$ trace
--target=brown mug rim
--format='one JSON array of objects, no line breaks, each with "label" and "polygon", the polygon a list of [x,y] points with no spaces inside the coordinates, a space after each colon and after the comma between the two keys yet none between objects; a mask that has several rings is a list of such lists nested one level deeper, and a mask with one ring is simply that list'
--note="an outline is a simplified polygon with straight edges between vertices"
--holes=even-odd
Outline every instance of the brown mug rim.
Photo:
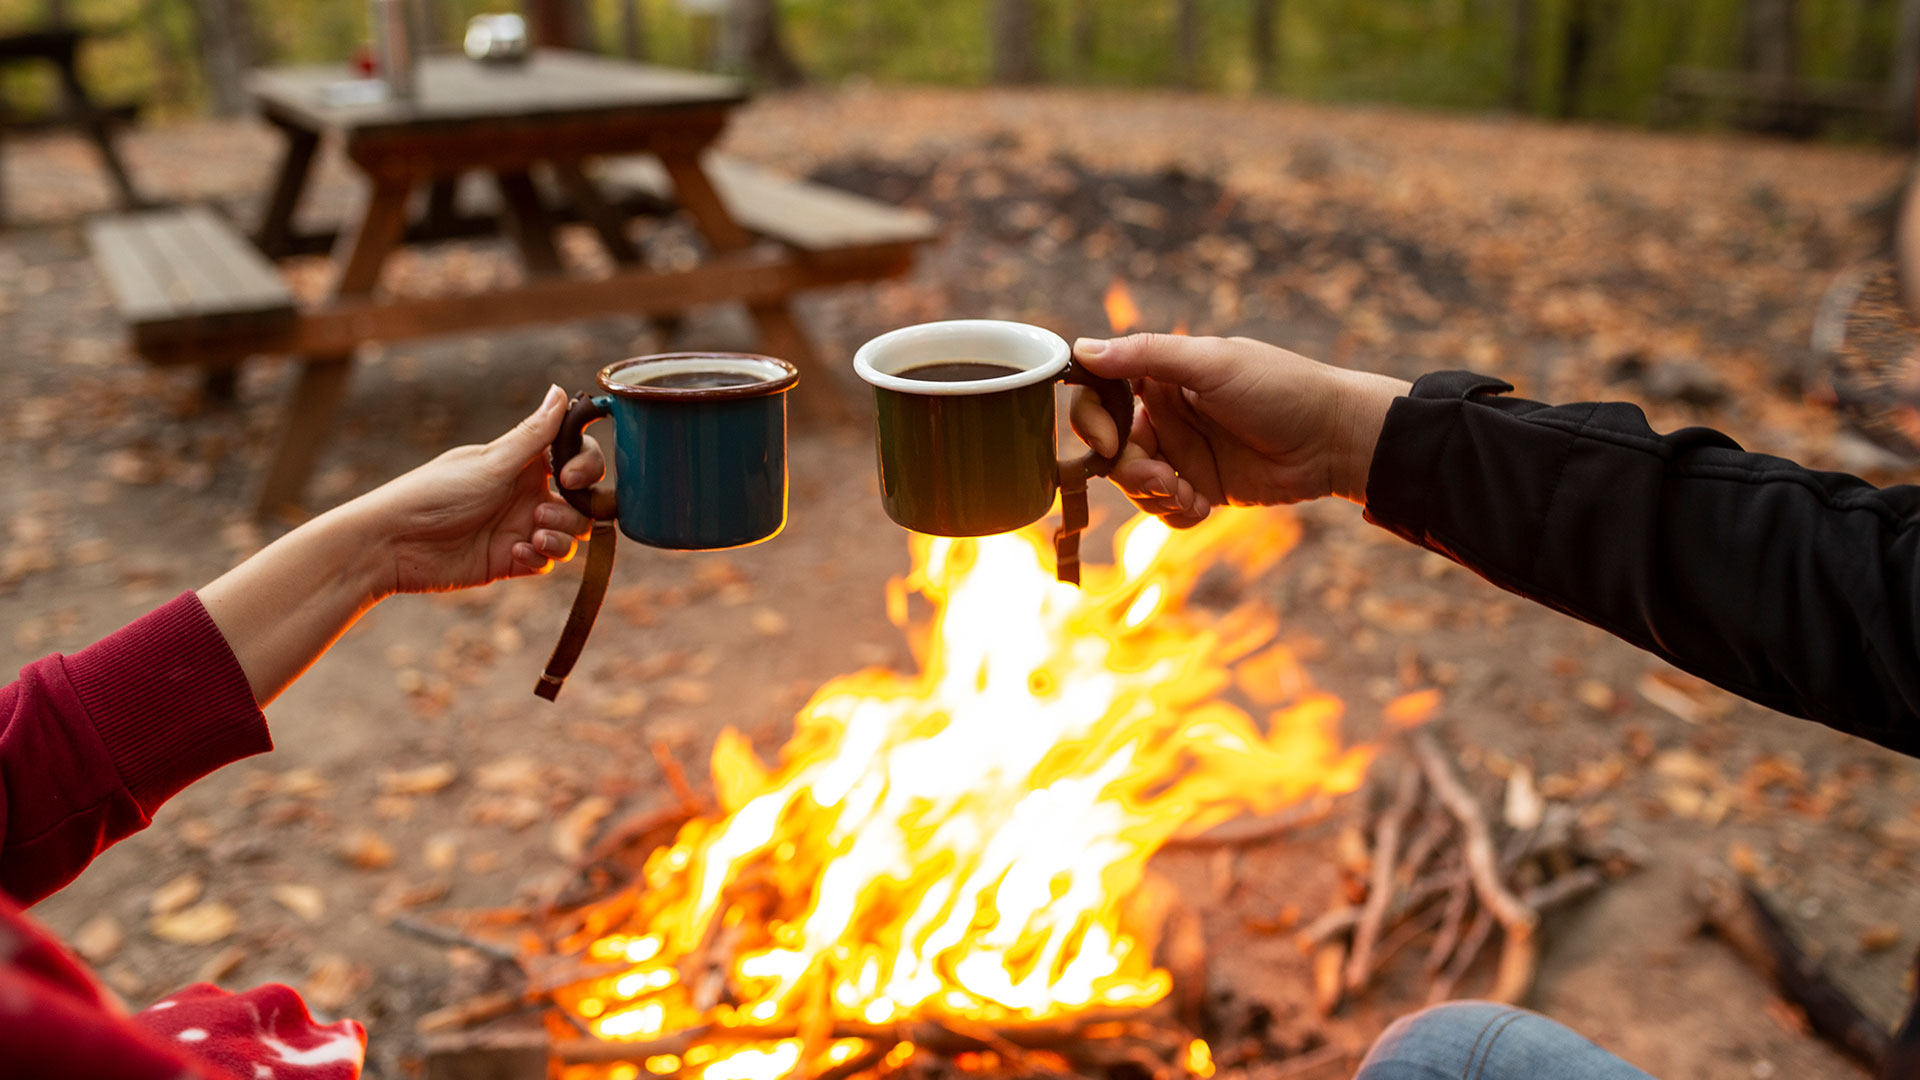
[{"label": "brown mug rim", "polygon": [[[648,400],[690,402],[744,399],[774,395],[793,389],[799,378],[799,371],[790,361],[761,354],[711,351],[682,351],[631,357],[609,364],[597,373],[596,381],[602,390],[615,396]],[[756,361],[777,365],[786,373],[778,378],[741,386],[719,387],[659,387],[616,382],[610,377],[619,371],[644,364],[676,360],[699,360],[703,359]]]}]

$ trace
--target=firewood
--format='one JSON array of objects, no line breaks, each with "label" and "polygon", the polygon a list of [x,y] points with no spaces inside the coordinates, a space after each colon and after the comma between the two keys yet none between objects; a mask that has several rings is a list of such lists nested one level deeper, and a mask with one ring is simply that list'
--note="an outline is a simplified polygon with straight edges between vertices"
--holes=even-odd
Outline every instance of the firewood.
[{"label": "firewood", "polygon": [[1161,851],[1196,850],[1214,850],[1224,848],[1250,848],[1287,838],[1301,829],[1331,818],[1336,804],[1330,799],[1317,799],[1261,818],[1230,821],[1194,836],[1176,836],[1162,845]]},{"label": "firewood", "polygon": [[389,926],[406,934],[437,944],[465,948],[486,957],[492,962],[520,967],[520,958],[509,948],[470,937],[450,928],[404,915],[393,915],[387,921]]},{"label": "firewood", "polygon": [[1872,1070],[1890,1058],[1891,1040],[1887,1032],[1867,1017],[1849,995],[1835,983],[1821,965],[1801,949],[1779,917],[1753,887],[1716,873],[1699,875],[1694,885],[1694,898],[1705,929],[1710,929],[1771,981],[1784,999],[1804,1012],[1812,1030]]},{"label": "firewood", "polygon": [[415,1026],[416,1032],[423,1035],[454,1031],[506,1015],[516,1009],[529,1005],[522,993],[508,991],[495,991],[457,1001],[420,1017]]},{"label": "firewood", "polygon": [[1429,990],[1428,1002],[1438,1002],[1450,999],[1454,988],[1469,970],[1490,937],[1497,918],[1483,906],[1477,912],[1458,949],[1440,977],[1434,981]]},{"label": "firewood", "polygon": [[1471,903],[1472,895],[1470,883],[1463,878],[1449,893],[1441,924],[1424,965],[1427,975],[1431,978],[1440,974],[1460,939]]},{"label": "firewood", "polygon": [[1483,810],[1455,774],[1434,737],[1426,731],[1415,731],[1412,736],[1412,746],[1435,793],[1461,826],[1468,868],[1481,903],[1497,918],[1510,937],[1531,935],[1538,917],[1510,891],[1501,879],[1491,834]]},{"label": "firewood", "polygon": [[1401,773],[1394,800],[1382,816],[1377,827],[1368,895],[1355,929],[1352,949],[1348,958],[1344,978],[1347,992],[1359,991],[1372,978],[1374,948],[1391,903],[1401,836],[1407,817],[1414,810],[1421,793],[1420,770],[1406,767]]},{"label": "firewood", "polygon": [[1904,1018],[1892,1037],[1890,1045],[1879,1071],[1878,1080],[1909,1080],[1920,1075],[1920,951],[1916,951],[1913,969],[1914,996]]},{"label": "firewood", "polygon": [[1339,1008],[1344,996],[1344,981],[1343,974],[1346,966],[1347,950],[1344,944],[1334,941],[1321,945],[1314,954],[1312,971],[1314,996],[1313,1002],[1316,1013],[1322,1016],[1330,1016]]}]

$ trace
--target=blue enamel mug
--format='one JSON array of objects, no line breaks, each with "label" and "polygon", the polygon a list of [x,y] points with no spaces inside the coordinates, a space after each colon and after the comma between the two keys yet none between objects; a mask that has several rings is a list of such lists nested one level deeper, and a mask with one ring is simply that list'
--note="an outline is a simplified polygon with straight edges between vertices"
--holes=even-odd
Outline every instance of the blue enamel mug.
[{"label": "blue enamel mug", "polygon": [[750,354],[674,353],[627,359],[605,367],[596,378],[601,392],[576,395],[551,451],[555,464],[567,462],[579,451],[584,427],[606,416],[614,419],[616,488],[558,489],[571,505],[599,521],[617,520],[621,533],[646,546],[681,550],[720,550],[758,543],[779,534],[785,524],[788,496],[786,453],[786,393],[798,382],[798,372],[788,361]]}]

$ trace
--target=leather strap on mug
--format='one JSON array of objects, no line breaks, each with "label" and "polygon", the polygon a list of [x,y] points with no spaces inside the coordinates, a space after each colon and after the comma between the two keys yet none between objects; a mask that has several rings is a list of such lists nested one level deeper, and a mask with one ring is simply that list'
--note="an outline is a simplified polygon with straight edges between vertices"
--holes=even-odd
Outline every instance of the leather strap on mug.
[{"label": "leather strap on mug", "polygon": [[1061,524],[1055,533],[1057,580],[1076,585],[1081,584],[1080,539],[1089,522],[1087,486],[1087,471],[1084,461],[1062,462],[1060,469]]},{"label": "leather strap on mug", "polygon": [[587,557],[578,591],[559,640],[535,688],[536,695],[548,701],[555,701],[564,682],[582,653],[609,586],[618,538],[617,523],[609,520],[596,520],[593,525],[587,544]]}]

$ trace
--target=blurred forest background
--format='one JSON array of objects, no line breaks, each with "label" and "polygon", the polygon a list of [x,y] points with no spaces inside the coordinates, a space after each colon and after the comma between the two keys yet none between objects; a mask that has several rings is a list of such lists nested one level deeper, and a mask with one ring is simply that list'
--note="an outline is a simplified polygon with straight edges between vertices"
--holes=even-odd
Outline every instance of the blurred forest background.
[{"label": "blurred forest background", "polygon": [[[864,79],[954,84],[1013,83],[1183,87],[1240,94],[1269,92],[1322,100],[1368,100],[1463,109],[1503,107],[1536,114],[1637,124],[1731,125],[1800,134],[1829,132],[1848,137],[1911,137],[1920,49],[1920,0],[1272,0],[527,0],[542,39],[672,64],[738,70],[770,83]],[[0,0],[0,33],[62,19],[98,34],[85,59],[89,81],[109,100],[132,100],[160,113],[241,108],[240,75],[249,64],[345,60],[366,39],[366,0]],[[413,0],[429,47],[455,47],[469,15],[514,8],[501,0]],[[52,94],[36,72],[19,72],[2,88],[14,108],[29,107]]]}]

